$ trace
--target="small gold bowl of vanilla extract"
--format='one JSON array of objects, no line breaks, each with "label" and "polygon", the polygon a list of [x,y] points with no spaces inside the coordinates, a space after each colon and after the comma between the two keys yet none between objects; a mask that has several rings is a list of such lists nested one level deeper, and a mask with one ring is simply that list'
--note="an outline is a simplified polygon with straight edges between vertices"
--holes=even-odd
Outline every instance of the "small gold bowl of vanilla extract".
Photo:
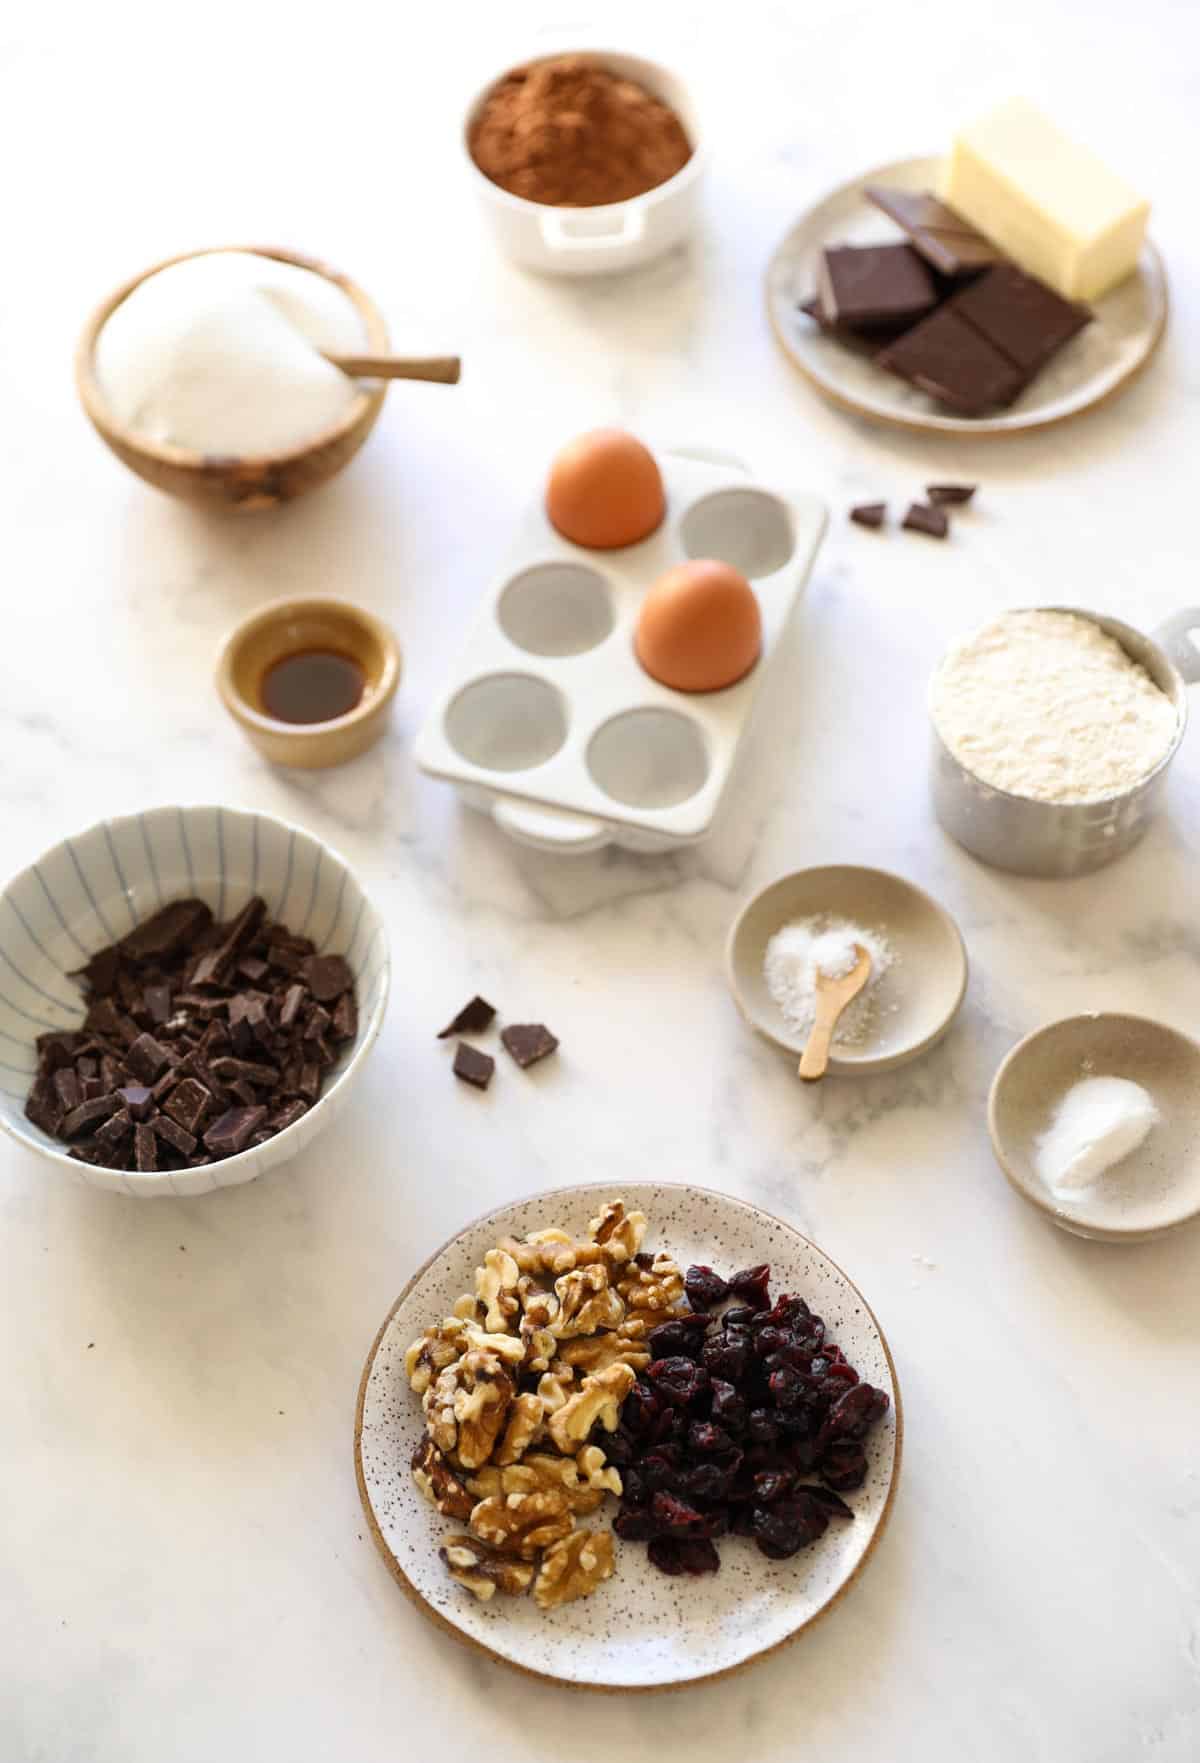
[{"label": "small gold bowl of vanilla extract", "polygon": [[395,638],[382,620],[349,602],[330,598],[288,598],[271,603],[239,624],[226,640],[217,665],[217,688],[227,709],[262,754],[274,764],[319,769],[343,763],[361,754],[385,732],[400,677],[400,654]]}]

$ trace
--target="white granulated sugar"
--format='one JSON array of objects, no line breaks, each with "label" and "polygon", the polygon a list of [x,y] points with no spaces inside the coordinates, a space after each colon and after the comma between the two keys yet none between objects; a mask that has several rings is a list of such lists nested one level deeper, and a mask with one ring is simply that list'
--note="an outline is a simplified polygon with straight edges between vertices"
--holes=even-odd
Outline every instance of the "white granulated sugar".
[{"label": "white granulated sugar", "polygon": [[1037,610],[1007,613],[948,652],[934,677],[930,707],[937,731],[952,754],[973,776],[998,789],[1046,803],[1079,803],[1104,799],[1140,783],[1166,755],[1177,735],[1178,715],[1173,703],[1117,642],[1089,618],[1062,612]]},{"label": "white granulated sugar", "polygon": [[1057,1194],[1068,1197],[1078,1193],[1139,1147],[1161,1117],[1151,1095],[1140,1085],[1118,1076],[1091,1076],[1076,1083],[1061,1100],[1048,1127],[1037,1141],[1037,1169],[1045,1184]]},{"label": "white granulated sugar", "polygon": [[818,974],[837,979],[851,971],[857,959],[855,944],[862,945],[871,957],[871,974],[864,988],[841,1015],[833,1039],[835,1045],[860,1046],[872,1031],[877,1010],[876,989],[880,978],[895,962],[895,954],[882,932],[827,913],[788,923],[771,937],[765,949],[763,970],[768,990],[790,1029],[800,1036],[809,1033],[815,1020]]}]

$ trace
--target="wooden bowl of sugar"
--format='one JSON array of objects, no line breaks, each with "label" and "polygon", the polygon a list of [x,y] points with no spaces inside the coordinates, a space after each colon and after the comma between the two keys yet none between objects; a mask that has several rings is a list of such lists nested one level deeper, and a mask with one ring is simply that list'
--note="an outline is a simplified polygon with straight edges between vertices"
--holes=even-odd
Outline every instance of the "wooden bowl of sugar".
[{"label": "wooden bowl of sugar", "polygon": [[[263,414],[275,410],[285,431],[289,412],[286,402],[264,396],[264,382],[242,385],[243,413],[252,444],[244,448],[236,444],[241,418],[235,389],[220,409],[212,397],[196,408],[196,385],[212,387],[212,375],[198,372],[205,324],[229,332],[225,311],[198,312],[195,328],[186,334],[194,353],[177,359],[177,384],[191,403],[186,422],[211,434],[207,445],[181,444],[162,435],[172,422],[159,416],[148,427],[119,415],[117,405],[131,401],[130,386],[114,383],[114,360],[105,359],[116,330],[101,340],[108,322],[124,307],[122,328],[135,309],[125,304],[153,278],[179,265],[207,259],[224,263],[231,257],[249,256],[285,267],[282,281],[300,271],[319,279],[317,329],[325,328],[320,347],[376,355],[388,353],[389,337],[382,315],[364,291],[347,276],[314,259],[275,247],[237,246],[181,254],[149,267],[104,298],[88,320],[76,350],[76,385],[83,408],[96,431],[123,464],[153,486],[202,507],[238,513],[259,512],[293,500],[333,478],[361,448],[381,412],[387,383],[347,381],[344,394],[328,376],[338,374],[296,330],[294,344],[279,332],[279,306],[294,311],[295,281],[277,297],[275,312],[257,308],[247,336],[248,359],[259,372],[270,353],[261,349],[263,325],[271,327],[269,341],[281,341],[282,366],[296,370],[296,432],[271,432],[263,445]],[[140,353],[132,336],[110,346],[115,362],[136,375],[153,369],[162,345],[160,334]]]}]

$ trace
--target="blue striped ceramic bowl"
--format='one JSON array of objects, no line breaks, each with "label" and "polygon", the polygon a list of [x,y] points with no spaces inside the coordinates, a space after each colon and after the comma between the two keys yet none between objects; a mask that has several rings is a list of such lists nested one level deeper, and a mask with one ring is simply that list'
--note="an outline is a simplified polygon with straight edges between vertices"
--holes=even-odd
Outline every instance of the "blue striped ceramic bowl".
[{"label": "blue striped ceramic bowl", "polygon": [[[341,857],[313,835],[268,815],[213,806],[166,807],[101,823],[59,844],[11,881],[0,896],[0,1126],[20,1143],[90,1185],[130,1195],[189,1195],[246,1182],[298,1153],[336,1116],[378,1033],[386,1006],[391,971],[384,922]],[[82,1164],[25,1118],[23,1107],[35,1065],[35,1037],[45,1030],[76,1028],[84,1015],[81,993],[67,975],[171,899],[189,895],[205,899],[219,920],[233,916],[255,892],[264,896],[271,916],[314,941],[319,951],[344,954],[356,976],[360,1033],[328,1074],[321,1098],[297,1123],[262,1145],[199,1169],[157,1174],[109,1170]]]}]

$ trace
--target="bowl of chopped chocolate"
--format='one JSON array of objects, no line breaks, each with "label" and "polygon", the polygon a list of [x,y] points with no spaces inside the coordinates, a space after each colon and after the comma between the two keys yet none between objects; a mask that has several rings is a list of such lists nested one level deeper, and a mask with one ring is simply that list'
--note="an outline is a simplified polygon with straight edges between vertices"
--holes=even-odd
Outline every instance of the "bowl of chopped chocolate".
[{"label": "bowl of chopped chocolate", "polygon": [[683,81],[659,63],[626,54],[589,49],[532,58],[491,79],[467,108],[463,138],[469,169],[485,217],[504,253],[525,267],[551,274],[586,276],[626,270],[655,258],[682,240],[694,225],[702,164],[695,108]]},{"label": "bowl of chopped chocolate", "polygon": [[59,844],[10,881],[0,897],[0,1039],[0,1127],[29,1149],[97,1187],[133,1196],[199,1194],[251,1180],[305,1148],[340,1109],[379,1031],[387,1001],[390,970],[385,924],[345,862],[315,836],[268,815],[218,806],[169,806],[103,822]]}]

